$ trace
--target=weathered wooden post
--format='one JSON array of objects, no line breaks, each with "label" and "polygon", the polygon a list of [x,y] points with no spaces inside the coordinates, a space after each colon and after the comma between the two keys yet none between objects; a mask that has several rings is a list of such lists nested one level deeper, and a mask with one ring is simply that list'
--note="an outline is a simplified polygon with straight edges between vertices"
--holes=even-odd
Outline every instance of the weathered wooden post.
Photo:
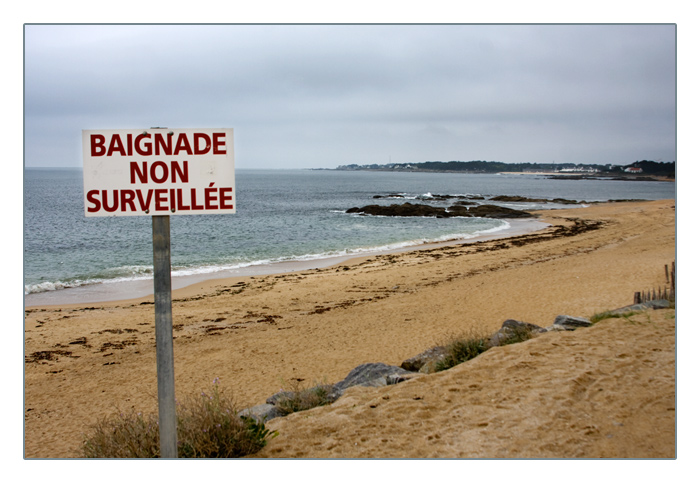
[{"label": "weathered wooden post", "polygon": [[152,216],[152,235],[153,245],[154,279],[155,328],[156,342],[157,377],[160,448],[162,458],[177,458],[177,422],[175,396],[175,385],[172,318],[170,219],[168,215]]},{"label": "weathered wooden post", "polygon": [[676,293],[676,287],[675,283],[676,279],[675,262],[675,261],[672,262],[671,271],[671,296],[672,296],[674,301],[675,301]]}]

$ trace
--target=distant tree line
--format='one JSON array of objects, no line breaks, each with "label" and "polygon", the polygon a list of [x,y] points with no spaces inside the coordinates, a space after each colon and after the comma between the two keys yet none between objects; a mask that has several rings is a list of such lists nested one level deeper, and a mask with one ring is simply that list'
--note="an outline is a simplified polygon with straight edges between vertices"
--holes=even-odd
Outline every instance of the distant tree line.
[{"label": "distant tree line", "polygon": [[623,170],[627,168],[634,167],[641,168],[643,173],[646,174],[661,176],[675,177],[675,161],[666,163],[653,161],[643,160],[641,161],[637,161],[631,164],[621,168]]},{"label": "distant tree line", "polygon": [[675,177],[675,162],[660,162],[644,160],[625,165],[599,164],[551,163],[508,163],[492,161],[477,161],[430,161],[415,163],[368,164],[364,165],[353,164],[337,166],[337,170],[368,170],[429,171],[467,172],[474,173],[521,172],[554,171],[579,170],[583,172],[597,172],[601,174],[624,174],[625,169],[633,167],[642,169],[642,174],[662,176]]}]

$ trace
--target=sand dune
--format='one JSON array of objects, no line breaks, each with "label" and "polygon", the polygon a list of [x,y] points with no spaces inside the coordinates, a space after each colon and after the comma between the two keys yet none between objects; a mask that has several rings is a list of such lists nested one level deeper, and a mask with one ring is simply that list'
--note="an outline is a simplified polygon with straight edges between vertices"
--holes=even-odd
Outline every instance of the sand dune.
[{"label": "sand dune", "polygon": [[256,457],[295,458],[675,458],[675,319],[673,310],[659,310],[637,315],[627,319],[608,319],[593,327],[572,332],[551,332],[521,344],[495,348],[472,360],[440,373],[422,376],[398,385],[381,388],[352,388],[335,404],[270,421],[268,427],[279,431],[279,435]]}]

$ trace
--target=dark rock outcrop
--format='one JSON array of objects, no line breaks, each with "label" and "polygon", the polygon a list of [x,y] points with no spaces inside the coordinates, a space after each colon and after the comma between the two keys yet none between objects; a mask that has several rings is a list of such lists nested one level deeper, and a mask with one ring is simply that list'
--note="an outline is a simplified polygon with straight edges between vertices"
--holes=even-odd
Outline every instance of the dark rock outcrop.
[{"label": "dark rock outcrop", "polygon": [[567,200],[568,199],[559,198],[555,198],[549,201],[553,203],[566,204],[575,204],[586,203],[585,201]]},{"label": "dark rock outcrop", "polygon": [[468,209],[469,216],[491,218],[531,218],[535,215],[524,211],[493,205],[479,205]]},{"label": "dark rock outcrop", "polygon": [[519,202],[542,203],[572,204],[586,203],[582,201],[571,200],[560,198],[549,199],[537,198],[530,198],[522,196],[510,195],[501,195],[490,198],[490,201],[507,202]]},{"label": "dark rock outcrop", "polygon": [[447,209],[423,204],[403,203],[404,204],[380,205],[369,205],[362,207],[354,207],[347,210],[346,213],[355,213],[379,216],[416,216],[445,218],[458,216],[465,217],[510,218],[530,218],[535,216],[527,212],[494,205],[480,205],[467,208],[460,205],[454,205]]},{"label": "dark rock outcrop", "polygon": [[437,207],[421,204],[404,203],[402,204],[393,204],[388,206],[382,205],[369,205],[359,208],[355,207],[346,211],[346,213],[358,213],[377,216],[394,216],[417,217],[446,217],[448,216],[444,208]]},{"label": "dark rock outcrop", "polygon": [[490,201],[509,202],[538,202],[543,203],[549,201],[545,199],[530,198],[522,196],[508,195],[501,195],[490,198]]},{"label": "dark rock outcrop", "polygon": [[468,209],[466,206],[462,205],[455,204],[455,205],[448,207],[447,210],[449,216],[455,216],[466,217],[470,216],[469,213]]}]

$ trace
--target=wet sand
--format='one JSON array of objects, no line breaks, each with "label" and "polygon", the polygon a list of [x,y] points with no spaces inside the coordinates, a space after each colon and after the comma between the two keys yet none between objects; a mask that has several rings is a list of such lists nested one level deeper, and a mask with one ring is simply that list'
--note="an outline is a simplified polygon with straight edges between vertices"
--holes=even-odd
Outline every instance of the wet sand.
[{"label": "wet sand", "polygon": [[[665,285],[664,266],[675,260],[675,201],[666,200],[632,203],[608,203],[581,209],[541,212],[542,220],[553,226],[539,232],[505,239],[352,259],[335,266],[292,273],[205,281],[174,292],[173,302],[176,390],[180,397],[207,389],[216,377],[243,407],[259,404],[276,391],[293,383],[338,382],[353,368],[368,361],[396,364],[441,342],[446,336],[473,328],[493,332],[509,317],[548,327],[559,313],[585,317],[632,303],[633,292]],[[675,454],[675,310],[664,310],[626,324],[618,319],[578,332],[549,334],[519,345],[496,349],[452,370],[384,389],[354,389],[332,406],[271,421],[268,426],[281,432],[258,457],[368,458],[475,457],[593,457],[672,458]],[[29,458],[76,457],[81,438],[91,423],[117,409],[156,410],[155,341],[152,296],[126,301],[27,308],[25,320],[25,456]]]}]

